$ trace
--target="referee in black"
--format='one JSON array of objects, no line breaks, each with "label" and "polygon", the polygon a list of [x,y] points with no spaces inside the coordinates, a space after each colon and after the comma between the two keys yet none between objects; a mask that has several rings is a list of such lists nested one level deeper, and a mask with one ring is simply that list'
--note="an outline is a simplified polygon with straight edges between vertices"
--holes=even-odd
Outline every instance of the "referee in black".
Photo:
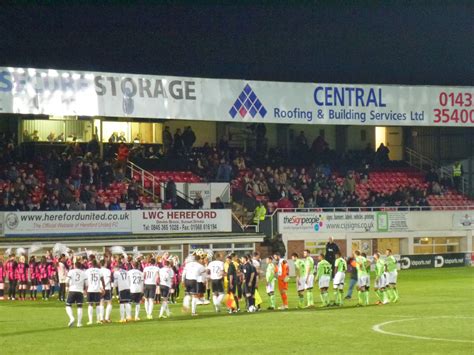
[{"label": "referee in black", "polygon": [[325,258],[332,266],[333,275],[334,275],[335,267],[335,257],[336,253],[340,253],[340,250],[338,246],[334,241],[333,237],[329,237],[328,242],[326,245],[326,249]]}]

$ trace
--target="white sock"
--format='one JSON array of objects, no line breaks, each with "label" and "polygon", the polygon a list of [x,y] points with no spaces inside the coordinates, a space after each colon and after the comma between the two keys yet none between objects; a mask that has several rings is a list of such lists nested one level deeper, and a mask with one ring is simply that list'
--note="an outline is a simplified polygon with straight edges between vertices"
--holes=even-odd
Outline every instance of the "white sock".
[{"label": "white sock", "polygon": [[139,318],[140,306],[139,302],[137,305],[136,303],[135,310],[135,318]]},{"label": "white sock", "polygon": [[162,303],[160,308],[159,317],[162,317],[166,306],[165,307],[165,303]]},{"label": "white sock", "polygon": [[125,310],[127,318],[130,319],[131,317],[131,305],[132,304],[129,303],[125,304]]},{"label": "white sock", "polygon": [[191,304],[192,306],[191,311],[192,309],[192,314],[195,314],[196,312],[196,308],[199,301],[197,298],[193,297],[192,299],[192,303]]},{"label": "white sock", "polygon": [[88,321],[91,322],[93,321],[93,307],[94,306],[90,305],[88,307]]},{"label": "white sock", "polygon": [[81,307],[77,309],[77,324],[80,325],[82,324],[83,310],[83,308]]},{"label": "white sock", "polygon": [[190,295],[186,295],[183,300],[183,307],[188,308],[190,307],[191,300],[191,296]]},{"label": "white sock", "polygon": [[170,303],[166,302],[166,309],[165,309],[167,316],[170,316],[169,304]]},{"label": "white sock", "polygon": [[99,321],[103,321],[104,319],[104,306],[102,302],[98,307],[99,312],[98,319],[99,317]]},{"label": "white sock", "polygon": [[120,316],[121,320],[124,320],[125,318],[125,304],[120,304]]},{"label": "white sock", "polygon": [[144,306],[147,317],[149,314],[149,307],[148,298],[145,298],[144,301]]},{"label": "white sock", "polygon": [[101,316],[102,312],[101,309],[104,308],[100,305],[96,306],[96,314],[97,322],[101,321]]},{"label": "white sock", "polygon": [[68,306],[66,306],[66,312],[69,317],[71,323],[72,321],[73,323],[74,319],[72,307]]},{"label": "white sock", "polygon": [[218,305],[218,299],[217,301],[218,297],[214,295],[212,296],[213,304],[217,307]]},{"label": "white sock", "polygon": [[110,303],[108,303],[106,307],[105,319],[108,320],[110,320],[110,316],[112,309],[112,304]]},{"label": "white sock", "polygon": [[218,300],[218,302],[219,308],[222,304],[223,300],[225,296],[225,294],[224,293],[220,293],[217,298]]},{"label": "white sock", "polygon": [[148,310],[150,316],[151,315],[153,314],[154,303],[154,300],[151,298],[149,298],[148,301],[148,308],[149,306]]}]

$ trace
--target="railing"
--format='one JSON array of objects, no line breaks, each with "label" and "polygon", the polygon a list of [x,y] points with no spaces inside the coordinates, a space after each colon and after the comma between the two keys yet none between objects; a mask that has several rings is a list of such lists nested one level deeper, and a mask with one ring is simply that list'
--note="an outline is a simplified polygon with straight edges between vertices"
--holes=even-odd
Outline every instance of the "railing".
[{"label": "railing", "polygon": [[[130,181],[136,181],[135,178],[136,174],[138,174],[140,178],[140,186],[142,190],[148,193],[155,199],[157,195],[161,195],[161,187],[164,187],[163,183],[159,182],[153,174],[146,170],[129,161],[127,166],[130,173]],[[151,188],[145,188],[145,181],[150,183]]]},{"label": "railing", "polygon": [[[409,165],[423,171],[428,171],[431,167],[439,170],[442,176],[452,177],[452,170],[446,166],[442,166],[436,161],[430,158],[425,156],[414,150],[409,148],[406,148],[407,161]],[[465,177],[461,177],[461,192],[464,194],[468,189],[468,182]]]},{"label": "railing", "polygon": [[259,231],[258,225],[250,224],[245,224],[237,217],[233,211],[232,212],[232,218],[238,225],[241,230],[242,231],[244,232],[248,230],[253,229],[257,234]]}]

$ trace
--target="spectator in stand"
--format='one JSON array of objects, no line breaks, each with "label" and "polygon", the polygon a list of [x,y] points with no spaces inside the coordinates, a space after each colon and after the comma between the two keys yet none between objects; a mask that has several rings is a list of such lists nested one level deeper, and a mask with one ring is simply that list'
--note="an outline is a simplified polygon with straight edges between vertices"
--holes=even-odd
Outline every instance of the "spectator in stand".
[{"label": "spectator in stand", "polygon": [[117,200],[117,198],[113,197],[108,207],[108,209],[112,211],[117,210],[122,210],[121,206],[120,205]]},{"label": "spectator in stand", "polygon": [[121,168],[116,169],[114,174],[114,178],[116,182],[123,182],[125,179],[124,169],[120,167]]},{"label": "spectator in stand", "polygon": [[96,204],[96,210],[107,210],[107,206],[106,208],[104,201],[102,197],[97,197]]},{"label": "spectator in stand", "polygon": [[139,200],[135,200],[132,198],[130,198],[127,203],[126,206],[126,210],[141,210],[143,209],[143,205],[142,204]]},{"label": "spectator in stand", "polygon": [[119,141],[118,133],[117,132],[113,132],[111,136],[109,138],[108,142],[111,143],[118,143]]},{"label": "spectator in stand", "polygon": [[47,141],[51,143],[55,141],[55,133],[51,131],[49,135],[48,135],[46,139],[47,139]]},{"label": "spectator in stand", "polygon": [[181,129],[178,128],[175,133],[174,136],[174,152],[176,155],[180,155],[183,153],[184,149],[184,145],[182,136]]},{"label": "spectator in stand", "polygon": [[91,196],[90,189],[90,185],[86,184],[85,184],[80,192],[80,200],[82,203],[86,203],[90,201],[92,194]]},{"label": "spectator in stand", "polygon": [[123,165],[128,161],[129,153],[129,149],[127,145],[123,143],[122,142],[119,146],[117,154],[117,161]]},{"label": "spectator in stand", "polygon": [[462,164],[458,161],[457,161],[453,164],[452,171],[453,185],[457,191],[461,192],[462,188],[462,184],[463,168]]},{"label": "spectator in stand", "polygon": [[343,188],[346,193],[352,194],[355,192],[356,182],[353,173],[349,173],[346,177],[344,183]]},{"label": "spectator in stand", "polygon": [[75,197],[73,202],[70,204],[69,209],[69,210],[74,211],[81,211],[85,209],[84,206],[85,205],[81,202],[79,197]]},{"label": "spectator in stand", "polygon": [[217,170],[216,181],[221,182],[230,182],[232,178],[232,168],[227,162],[225,159],[221,159],[220,164]]},{"label": "spectator in stand", "polygon": [[72,180],[72,184],[73,184],[75,189],[77,190],[81,187],[83,168],[83,164],[82,160],[78,160],[72,167],[71,169],[71,173],[70,175]]},{"label": "spectator in stand", "polygon": [[292,202],[285,196],[278,201],[277,208],[282,209],[290,209],[294,208],[294,206]]},{"label": "spectator in stand", "polygon": [[108,160],[105,160],[103,164],[100,168],[100,177],[102,185],[102,188],[106,189],[107,188],[108,188],[113,181],[114,179],[114,172]]},{"label": "spectator in stand", "polygon": [[217,209],[225,209],[225,205],[220,198],[221,197],[216,197],[216,201],[212,204],[212,208]]},{"label": "spectator in stand", "polygon": [[162,138],[163,140],[164,154],[168,154],[170,151],[173,145],[173,139],[172,135],[168,126],[166,126],[163,132],[163,136]]},{"label": "spectator in stand", "polygon": [[126,143],[127,141],[126,137],[125,136],[125,132],[122,131],[122,133],[121,131],[117,141],[121,143]]},{"label": "spectator in stand", "polygon": [[85,206],[85,210],[90,211],[98,210],[97,209],[97,205],[95,197],[91,197],[87,202]]},{"label": "spectator in stand", "polygon": [[426,181],[430,183],[437,182],[439,183],[440,179],[439,180],[439,176],[435,169],[436,168],[431,168],[429,172],[427,173],[426,177]]},{"label": "spectator in stand", "polygon": [[192,147],[194,144],[196,140],[196,136],[191,127],[192,126],[187,126],[184,131],[182,135],[183,144],[185,149],[185,151],[188,155],[191,151]]},{"label": "spectator in stand", "polygon": [[99,155],[100,151],[100,147],[97,135],[93,133],[92,138],[88,143],[87,146],[87,152],[91,153],[94,156]]},{"label": "spectator in stand", "polygon": [[202,209],[204,205],[204,202],[202,196],[200,192],[197,192],[193,202],[193,209]]},{"label": "spectator in stand", "polygon": [[381,143],[378,148],[375,155],[375,162],[377,166],[384,167],[388,165],[390,161],[389,156],[390,150],[383,144],[385,143]]},{"label": "spectator in stand", "polygon": [[170,178],[166,184],[165,193],[166,200],[170,202],[174,209],[175,208],[177,207],[177,191],[175,182]]}]

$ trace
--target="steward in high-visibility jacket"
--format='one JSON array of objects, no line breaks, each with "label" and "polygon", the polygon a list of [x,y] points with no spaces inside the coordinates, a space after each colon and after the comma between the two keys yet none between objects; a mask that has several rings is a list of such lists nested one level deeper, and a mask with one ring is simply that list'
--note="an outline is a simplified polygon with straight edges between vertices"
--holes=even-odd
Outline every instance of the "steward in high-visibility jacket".
[{"label": "steward in high-visibility jacket", "polygon": [[265,220],[265,218],[267,211],[262,201],[260,201],[258,206],[256,207],[254,211],[254,215],[253,220],[254,224],[259,224],[260,222]]},{"label": "steward in high-visibility jacket", "polygon": [[458,177],[462,176],[462,164],[460,162],[456,162],[453,166],[453,177]]}]

